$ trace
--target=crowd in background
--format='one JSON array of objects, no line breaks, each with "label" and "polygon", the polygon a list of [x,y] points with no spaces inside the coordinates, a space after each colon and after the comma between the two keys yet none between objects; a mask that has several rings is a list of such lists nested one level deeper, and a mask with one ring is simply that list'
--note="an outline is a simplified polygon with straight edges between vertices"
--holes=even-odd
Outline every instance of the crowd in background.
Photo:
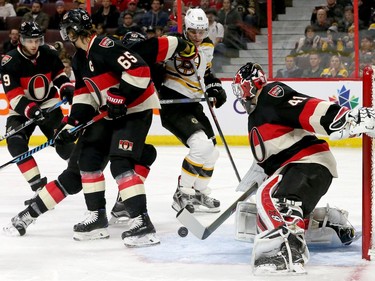
[{"label": "crowd in background", "polygon": [[[282,78],[317,77],[353,77],[354,65],[354,12],[352,0],[326,0],[326,3],[316,7],[312,12],[310,25],[305,28],[305,34],[296,42],[295,47],[289,55],[285,57],[285,67],[277,71],[276,77]],[[216,56],[222,56],[230,49],[243,50],[248,42],[253,42],[260,29],[267,26],[267,0],[182,0],[182,18],[189,7],[201,7],[206,13],[209,20],[209,37],[214,42]],[[98,34],[109,34],[121,39],[129,30],[144,33],[147,37],[160,36],[164,34],[177,32],[177,13],[176,0],[97,0],[92,8],[92,18]],[[52,2],[47,0],[18,0],[11,2],[0,0],[0,30],[9,30],[9,40],[3,43],[0,52],[4,54],[17,46],[19,37],[17,28],[8,28],[6,22],[8,17],[16,17],[23,21],[36,21],[45,30],[58,30],[62,17],[67,10],[74,8],[86,9],[85,0],[69,0]],[[375,0],[359,0],[360,61],[360,70],[365,65],[370,63],[375,64]],[[278,14],[284,14],[287,0],[273,1],[273,20],[277,19]],[[46,42],[55,45],[62,54],[63,59],[70,60],[71,52],[63,50],[65,45],[60,48],[58,42]]]}]

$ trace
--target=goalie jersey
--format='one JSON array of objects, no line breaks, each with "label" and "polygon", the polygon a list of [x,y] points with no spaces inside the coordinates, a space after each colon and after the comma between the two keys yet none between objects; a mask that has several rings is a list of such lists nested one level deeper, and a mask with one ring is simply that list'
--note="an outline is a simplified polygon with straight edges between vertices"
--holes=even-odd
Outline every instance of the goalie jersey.
[{"label": "goalie jersey", "polygon": [[278,171],[289,163],[318,163],[328,168],[333,177],[337,177],[336,163],[334,158],[329,149],[328,143],[324,140],[318,138],[315,134],[328,135],[334,131],[332,124],[347,112],[348,109],[333,103],[304,95],[294,90],[281,82],[274,82],[266,85],[262,90],[258,98],[256,109],[249,116],[248,123],[249,139],[253,155],[255,159],[264,170],[267,175],[271,175]]}]

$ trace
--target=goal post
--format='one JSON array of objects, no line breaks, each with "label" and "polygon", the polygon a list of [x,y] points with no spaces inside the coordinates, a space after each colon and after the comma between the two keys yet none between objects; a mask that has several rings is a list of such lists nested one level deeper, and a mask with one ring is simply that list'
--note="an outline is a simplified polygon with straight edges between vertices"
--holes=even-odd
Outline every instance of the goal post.
[{"label": "goal post", "polygon": [[[363,163],[362,176],[362,259],[371,260],[371,257],[374,256],[374,233],[373,229],[374,227],[373,220],[374,222],[373,211],[373,190],[372,186],[374,185],[373,178],[373,157],[374,159],[373,150],[373,142],[371,138],[364,134],[362,135],[362,159]],[[362,89],[363,95],[363,107],[374,107],[375,83],[375,66],[366,66],[363,71],[363,85]]]}]

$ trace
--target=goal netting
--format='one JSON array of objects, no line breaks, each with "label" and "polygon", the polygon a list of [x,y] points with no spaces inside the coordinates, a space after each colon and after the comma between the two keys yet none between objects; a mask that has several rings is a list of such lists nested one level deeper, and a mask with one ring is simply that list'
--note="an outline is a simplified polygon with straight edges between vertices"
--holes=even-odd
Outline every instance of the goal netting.
[{"label": "goal netting", "polygon": [[[375,259],[375,245],[374,218],[375,220],[374,211],[374,194],[375,188],[373,188],[374,184],[374,169],[373,165],[375,158],[375,142],[369,137],[363,134],[362,145],[363,172],[362,179],[362,188],[363,186],[362,195],[362,248],[362,258],[369,260]],[[375,104],[375,66],[366,66],[363,72],[363,106],[368,107],[373,107]]]}]

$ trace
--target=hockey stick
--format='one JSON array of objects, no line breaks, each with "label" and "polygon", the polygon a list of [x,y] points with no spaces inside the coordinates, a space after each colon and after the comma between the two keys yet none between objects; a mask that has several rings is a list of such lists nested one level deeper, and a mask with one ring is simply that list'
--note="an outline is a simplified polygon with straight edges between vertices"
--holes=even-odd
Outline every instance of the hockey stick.
[{"label": "hockey stick", "polygon": [[188,98],[183,98],[181,99],[168,99],[160,100],[160,104],[171,104],[188,103],[194,103],[198,102],[205,101],[205,98],[192,98],[194,99]]},{"label": "hockey stick", "polygon": [[[54,144],[55,142],[55,138],[53,138],[42,144],[36,147],[17,156],[11,160],[0,166],[0,170],[11,164],[16,163],[18,163],[23,160],[31,156],[37,152],[41,150]],[[92,124],[107,116],[107,112],[102,112],[94,117],[94,118],[87,122],[77,126],[69,130],[70,134],[78,132]]]},{"label": "hockey stick", "polygon": [[220,136],[221,139],[224,145],[229,158],[237,178],[239,182],[241,182],[241,178],[239,174],[230,151],[227,143],[224,137],[224,135],[222,131],[212,106],[207,93],[205,90],[205,86],[199,74],[198,73],[197,68],[194,61],[192,59],[191,63],[194,69],[197,78],[200,84],[201,89],[203,92],[208,106],[213,119]]},{"label": "hockey stick", "polygon": [[176,218],[190,231],[199,239],[203,240],[210,236],[219,226],[223,224],[225,220],[226,220],[236,211],[237,203],[243,201],[255,192],[259,185],[255,182],[249,189],[242,194],[223,212],[209,225],[207,226],[202,225],[196,218],[196,217],[185,208],[182,209],[177,213]]},{"label": "hockey stick", "polygon": [[[28,126],[32,124],[37,120],[34,119],[29,119],[29,120],[17,127],[11,130],[4,135],[0,137],[0,141],[1,141],[8,138],[13,135],[22,130]],[[56,109],[67,102],[67,100],[65,97],[64,99],[58,102],[53,106],[49,108],[48,109],[46,112],[49,113]]]}]

